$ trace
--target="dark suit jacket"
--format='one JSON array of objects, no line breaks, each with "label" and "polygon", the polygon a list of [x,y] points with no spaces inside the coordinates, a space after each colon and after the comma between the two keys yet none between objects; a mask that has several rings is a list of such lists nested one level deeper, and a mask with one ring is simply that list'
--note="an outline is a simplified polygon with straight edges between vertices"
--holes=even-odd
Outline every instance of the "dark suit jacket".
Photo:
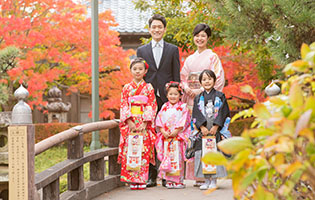
[{"label": "dark suit jacket", "polygon": [[171,81],[175,81],[180,82],[180,67],[179,54],[178,47],[172,44],[168,43],[164,41],[163,51],[160,63],[158,68],[157,68],[153,55],[151,42],[148,44],[141,46],[137,49],[137,57],[141,57],[148,63],[149,67],[148,71],[144,79],[147,83],[151,83],[155,90],[155,96],[158,88],[159,92],[162,102],[164,103],[168,101],[166,97],[165,90],[165,84]]}]

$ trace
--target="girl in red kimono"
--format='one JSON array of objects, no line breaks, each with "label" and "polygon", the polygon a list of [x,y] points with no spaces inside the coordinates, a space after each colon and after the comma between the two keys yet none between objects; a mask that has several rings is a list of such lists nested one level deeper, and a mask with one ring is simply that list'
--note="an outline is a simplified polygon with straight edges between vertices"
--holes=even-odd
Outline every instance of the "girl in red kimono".
[{"label": "girl in red kimono", "polygon": [[147,63],[141,58],[137,58],[130,63],[130,70],[133,77],[133,81],[125,85],[123,88],[121,96],[120,117],[120,134],[121,132],[119,148],[118,163],[121,163],[121,181],[130,183],[130,188],[134,190],[142,189],[146,189],[146,182],[148,178],[149,163],[155,165],[154,154],[155,135],[154,124],[155,117],[157,110],[157,106],[154,93],[154,90],[151,84],[145,82],[143,78],[148,69]]}]

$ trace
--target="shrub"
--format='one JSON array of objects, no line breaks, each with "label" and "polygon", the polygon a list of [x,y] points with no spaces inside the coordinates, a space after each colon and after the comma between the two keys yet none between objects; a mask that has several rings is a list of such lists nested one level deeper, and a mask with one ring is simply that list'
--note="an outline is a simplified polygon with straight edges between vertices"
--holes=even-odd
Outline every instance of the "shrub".
[{"label": "shrub", "polygon": [[209,153],[203,158],[205,162],[213,164],[224,164],[228,169],[232,178],[234,194],[237,199],[315,199],[315,193],[315,104],[315,77],[314,72],[315,64],[315,42],[310,46],[303,44],[301,50],[301,60],[299,60],[287,65],[284,69],[286,76],[286,80],[282,81],[282,95],[269,98],[265,103],[256,103],[253,108],[243,112],[235,117],[254,115],[255,119],[252,125],[253,128],[244,131],[240,137],[234,137],[221,141],[218,145],[219,149],[225,153],[233,155],[232,159],[228,160],[220,153]]}]

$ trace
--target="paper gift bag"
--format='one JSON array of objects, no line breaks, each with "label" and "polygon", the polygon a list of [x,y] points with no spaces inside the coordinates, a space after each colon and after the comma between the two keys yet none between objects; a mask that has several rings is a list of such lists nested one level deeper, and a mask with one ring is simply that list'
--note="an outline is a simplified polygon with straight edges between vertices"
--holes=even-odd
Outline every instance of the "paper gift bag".
[{"label": "paper gift bag", "polygon": [[142,154],[143,144],[143,137],[142,133],[130,133],[128,137],[128,141],[127,160],[127,164],[126,169],[132,171],[140,171],[141,167]]},{"label": "paper gift bag", "polygon": [[178,176],[180,175],[179,160],[179,141],[173,138],[172,138],[164,141],[164,157],[169,157],[170,163],[170,171],[165,174],[168,176]]},{"label": "paper gift bag", "polygon": [[[217,150],[216,144],[216,140],[215,136],[203,136],[202,141],[202,158],[206,153],[211,152],[216,152]],[[214,165],[209,165],[202,162],[202,166],[203,174],[216,174],[216,166]]]}]

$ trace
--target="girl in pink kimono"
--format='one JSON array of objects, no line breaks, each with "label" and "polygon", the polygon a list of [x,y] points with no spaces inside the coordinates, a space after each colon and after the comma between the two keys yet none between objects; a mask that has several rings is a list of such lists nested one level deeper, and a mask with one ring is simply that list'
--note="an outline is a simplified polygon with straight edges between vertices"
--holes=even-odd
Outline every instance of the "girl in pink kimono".
[{"label": "girl in pink kimono", "polygon": [[156,149],[158,158],[161,162],[159,170],[159,176],[166,180],[166,187],[170,189],[172,188],[179,189],[186,187],[183,183],[184,177],[184,168],[185,154],[184,154],[186,146],[190,132],[190,114],[186,104],[180,101],[182,90],[178,82],[171,82],[166,85],[166,87],[168,102],[163,105],[160,111],[157,116],[156,120],[157,134]]},{"label": "girl in pink kimono", "polygon": [[[185,61],[184,65],[180,73],[182,83],[184,90],[182,101],[187,104],[187,105],[191,113],[193,107],[193,103],[195,96],[199,95],[203,90],[199,82],[199,76],[202,71],[206,69],[212,70],[215,74],[217,78],[214,88],[218,91],[222,92],[225,83],[224,72],[221,62],[217,54],[212,51],[212,50],[207,48],[207,43],[211,34],[211,30],[209,26],[205,24],[197,24],[193,31],[193,38],[194,44],[198,47],[194,54],[190,55]],[[190,159],[186,164],[186,179],[197,180],[196,187],[204,180],[202,179],[194,177],[194,159]]]}]

